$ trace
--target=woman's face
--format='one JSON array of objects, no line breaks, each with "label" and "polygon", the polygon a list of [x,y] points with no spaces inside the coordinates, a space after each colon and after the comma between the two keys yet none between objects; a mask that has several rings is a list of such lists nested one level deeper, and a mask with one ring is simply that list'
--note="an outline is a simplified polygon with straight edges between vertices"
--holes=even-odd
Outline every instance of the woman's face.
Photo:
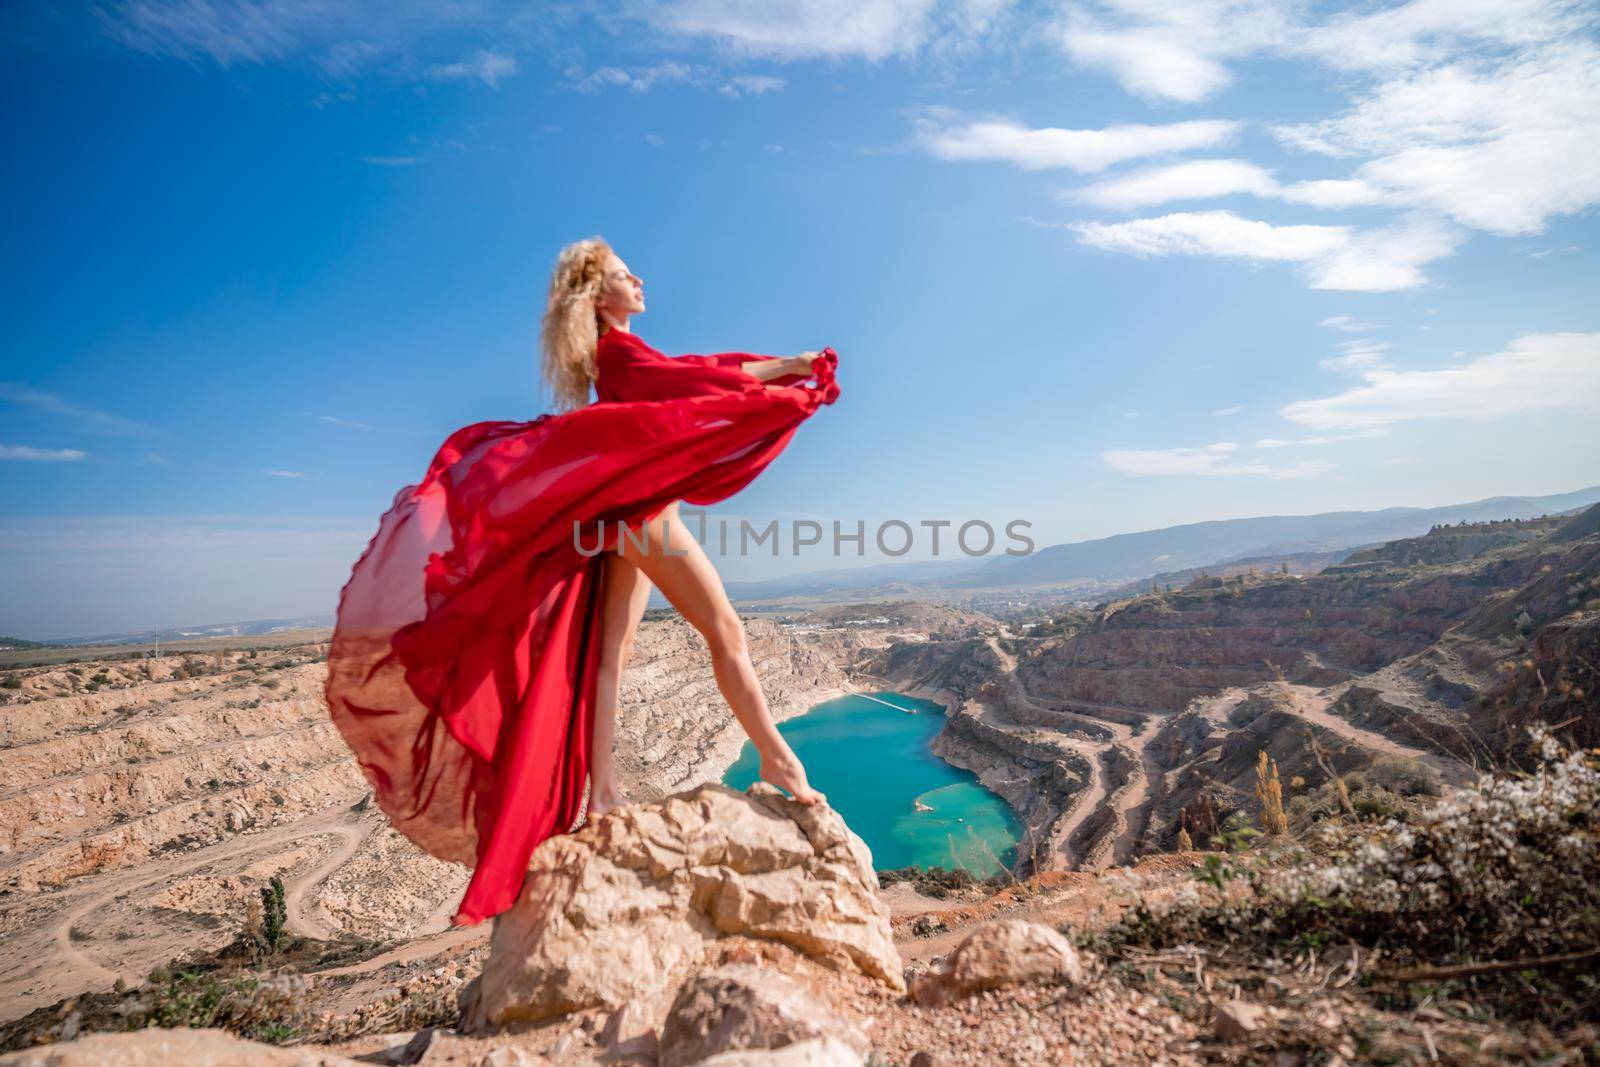
[{"label": "woman's face", "polygon": [[597,308],[610,313],[613,318],[618,319],[645,311],[642,280],[632,273],[622,259],[614,254],[609,257],[606,265]]}]

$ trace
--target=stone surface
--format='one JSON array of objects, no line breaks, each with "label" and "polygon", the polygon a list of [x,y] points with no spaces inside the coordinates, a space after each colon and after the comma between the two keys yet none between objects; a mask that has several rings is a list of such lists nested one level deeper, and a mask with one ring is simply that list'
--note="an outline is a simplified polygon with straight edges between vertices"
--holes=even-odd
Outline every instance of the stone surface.
[{"label": "stone surface", "polygon": [[704,972],[685,981],[671,1007],[660,1037],[659,1067],[684,1067],[714,1055],[730,1051],[772,1049],[831,1035],[863,1053],[871,1047],[863,1034],[842,1022],[801,981],[771,969],[749,964],[735,964]]},{"label": "stone surface", "polygon": [[0,1057],[0,1067],[361,1067],[355,1061],[330,1053],[271,1046],[239,1038],[218,1029],[166,1029],[152,1028],[128,1033],[98,1034],[67,1042],[33,1048]]},{"label": "stone surface", "polygon": [[940,964],[915,978],[910,989],[913,1000],[925,1006],[939,1006],[981,991],[1033,980],[1053,980],[1079,986],[1085,978],[1077,950],[1051,927],[1017,918],[986,923],[973,930]]},{"label": "stone surface", "polygon": [[659,1045],[658,1035],[651,1006],[637,999],[626,1002],[609,1016],[600,1036],[600,1044],[615,1055],[632,1057],[653,1058]]},{"label": "stone surface", "polygon": [[746,1050],[721,1053],[700,1061],[693,1067],[862,1067],[864,1060],[852,1047],[833,1038],[824,1037],[793,1044],[772,1050]]},{"label": "stone surface", "polygon": [[1246,1040],[1259,1026],[1264,1012],[1260,1006],[1239,1000],[1234,1000],[1215,1005],[1215,1034],[1220,1040],[1232,1042]]},{"label": "stone surface", "polygon": [[653,802],[621,807],[572,834],[550,838],[536,850],[519,900],[495,924],[488,962],[464,998],[464,1027],[479,1032],[594,1007],[616,1010],[633,998],[660,1005],[706,960],[720,939],[735,935],[780,942],[835,970],[869,976],[897,993],[905,989],[886,904],[881,900],[869,849],[827,805],[802,806],[763,781],[743,793],[714,782]]},{"label": "stone surface", "polygon": [[549,1061],[542,1056],[512,1046],[506,1046],[492,1050],[476,1060],[474,1067],[548,1067]]}]

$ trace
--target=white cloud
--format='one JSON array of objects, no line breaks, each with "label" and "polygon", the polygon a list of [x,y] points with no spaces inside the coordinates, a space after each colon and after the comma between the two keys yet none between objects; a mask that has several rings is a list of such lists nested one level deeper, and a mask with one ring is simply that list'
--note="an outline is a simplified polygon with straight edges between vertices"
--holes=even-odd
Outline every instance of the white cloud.
[{"label": "white cloud", "polygon": [[1344,342],[1338,346],[1341,355],[1320,360],[1318,366],[1338,371],[1358,371],[1389,366],[1384,354],[1393,348],[1391,343],[1363,340]]},{"label": "white cloud", "polygon": [[1062,51],[1082,67],[1107,71],[1135,95],[1194,103],[1232,84],[1231,62],[1263,55],[1312,60],[1339,70],[1385,74],[1440,63],[1467,51],[1525,50],[1564,40],[1594,24],[1592,5],[1576,0],[1413,0],[1377,11],[1337,13],[1319,21],[1306,18],[1309,8],[1292,0],[1191,0],[1182,4],[1155,3],[1150,0],[1081,0],[1068,4],[1053,34]]},{"label": "white cloud", "polygon": [[788,59],[821,56],[855,56],[874,61],[891,56],[912,54],[941,34],[975,32],[987,26],[983,13],[999,4],[940,4],[933,0],[677,0],[650,8],[647,17],[660,28],[686,35],[710,38],[742,54]]},{"label": "white cloud", "polygon": [[1226,61],[1247,56],[1281,41],[1291,32],[1286,5],[1267,0],[1190,0],[1181,4],[1160,4],[1142,0],[1111,0],[1099,3],[1070,3],[1054,35],[1061,49],[1080,66],[1109,71],[1127,90],[1140,96],[1194,103],[1215,93],[1234,80]]},{"label": "white cloud", "polygon": [[1458,230],[1424,218],[1411,218],[1378,230],[1358,231],[1344,246],[1308,265],[1311,288],[1369,292],[1395,291],[1419,287],[1428,281],[1421,268],[1431,262],[1449,256],[1464,238]]},{"label": "white cloud", "polygon": [[1325,179],[1299,181],[1278,187],[1272,195],[1289,202],[1299,203],[1318,208],[1335,209],[1384,204],[1391,198],[1386,192],[1361,178]]},{"label": "white cloud", "polygon": [[237,63],[262,63],[288,56],[327,34],[331,23],[340,21],[336,8],[291,3],[257,4],[241,0],[188,0],[182,3],[159,0],[125,0],[98,11],[105,32],[125,45],[148,53],[192,60],[205,55],[226,68]]},{"label": "white cloud", "polygon": [[647,66],[629,69],[612,66],[604,66],[571,82],[571,86],[581,92],[595,92],[608,87],[623,87],[633,92],[644,93],[660,85],[679,83],[696,83],[704,80],[706,73],[701,67],[672,61],[666,61]]},{"label": "white cloud", "polygon": [[486,0],[444,4],[386,3],[379,0],[118,0],[94,11],[104,33],[124,45],[149,54],[193,63],[209,60],[225,68],[274,63],[309,66],[332,79],[351,79],[377,69],[405,78],[448,76],[476,77],[492,83],[509,72],[503,60],[483,60],[485,55],[511,55],[497,50],[466,62],[456,61],[464,48],[483,41],[484,37],[515,37],[517,15]]},{"label": "white cloud", "polygon": [[1333,156],[1374,155],[1354,175],[1397,203],[1434,210],[1474,228],[1504,235],[1542,233],[1551,217],[1574,214],[1600,201],[1600,51],[1590,41],[1571,41],[1495,62],[1470,60],[1397,76],[1381,83],[1343,115],[1317,123],[1278,127],[1273,132],[1289,146]]},{"label": "white cloud", "polygon": [[305,477],[305,473],[286,470],[267,470],[263,472],[267,476],[279,478],[300,478]]},{"label": "white cloud", "polygon": [[84,459],[88,453],[75,449],[44,449],[23,445],[14,446],[0,445],[0,460],[41,461],[70,461]]},{"label": "white cloud", "polygon": [[1570,411],[1600,413],[1600,333],[1529,334],[1516,340],[1499,353],[1433,370],[1397,371],[1385,366],[1363,372],[1365,384],[1334,396],[1291,403],[1278,412],[1289,420],[1320,430],[1382,428],[1404,420],[1424,418],[1482,418],[1537,411]]},{"label": "white cloud", "polygon": [[1089,174],[1125,161],[1215,145],[1231,138],[1239,126],[1235,121],[1195,120],[1163,125],[1125,125],[1096,129],[1031,128],[1006,118],[968,119],[948,108],[927,108],[914,119],[916,143],[931,155],[949,161],[1002,161],[1024,170],[1066,168]]},{"label": "white cloud", "polygon": [[1241,406],[1232,406],[1218,409],[1211,412],[1215,416],[1222,417],[1231,416],[1239,413],[1243,410]]},{"label": "white cloud", "polygon": [[756,95],[782,90],[788,84],[783,78],[764,75],[743,75],[730,78],[718,91],[727,96]]},{"label": "white cloud", "polygon": [[1269,450],[1296,447],[1310,447],[1323,446],[1350,439],[1384,436],[1387,430],[1375,428],[1355,432],[1290,439],[1264,438],[1254,442],[1256,448]]},{"label": "white cloud", "polygon": [[788,86],[785,79],[769,75],[739,75],[725,78],[718,70],[705,65],[668,60],[643,66],[628,68],[604,65],[584,75],[579,67],[567,71],[567,85],[580,92],[591,93],[614,87],[623,88],[635,93],[644,93],[665,85],[685,85],[702,89],[713,89],[720,94],[735,98],[778,91]]},{"label": "white cloud", "polygon": [[1317,26],[1301,28],[1294,49],[1342,70],[1367,70],[1397,69],[1444,61],[1461,50],[1484,45],[1523,47],[1556,40],[1583,29],[1585,4],[1562,0],[1416,0],[1367,13],[1339,13]]},{"label": "white cloud", "polygon": [[[1600,6],[1584,0],[1420,0],[1315,18],[1309,8],[1287,0],[1205,0],[1174,6],[1139,0],[1100,0],[1071,4],[1060,28],[1060,47],[1082,65],[1108,71],[1136,94],[1194,103],[1231,82],[1230,62],[1252,57],[1308,61],[1353,75],[1351,106],[1331,118],[1273,128],[1284,145],[1327,156],[1361,160],[1346,174],[1281,184],[1268,169],[1244,160],[1195,161],[1123,177],[1079,191],[1083,202],[1116,209],[1145,208],[1174,201],[1243,194],[1324,208],[1387,205],[1499,235],[1541,234],[1553,218],[1578,214],[1600,203],[1600,47],[1591,35],[1600,23]],[[1351,250],[1317,277],[1322,287],[1377,291],[1419,285],[1422,264],[1452,252],[1460,240],[1436,223],[1404,226]]]},{"label": "white cloud", "polygon": [[1114,223],[1077,223],[1070,226],[1084,243],[1098,248],[1142,256],[1199,255],[1277,261],[1306,261],[1325,257],[1346,246],[1350,240],[1350,227],[1309,225],[1278,226],[1244,218],[1227,211],[1192,212]]},{"label": "white cloud", "polygon": [[323,415],[318,418],[331,424],[352,428],[365,429],[371,429],[370,425],[360,422],[339,417]]},{"label": "white cloud", "polygon": [[395,168],[411,166],[417,163],[417,157],[409,156],[362,156],[361,162],[370,165]]},{"label": "white cloud", "polygon": [[477,79],[492,88],[498,88],[500,81],[515,74],[518,69],[518,62],[513,56],[490,50],[482,50],[469,60],[434,65],[428,68],[427,77],[432,80],[456,80]]},{"label": "white cloud", "polygon": [[[377,70],[405,78],[472,78],[493,85],[515,71],[516,54],[535,48],[546,48],[585,14],[594,17],[619,36],[660,44],[663,35],[707,40],[741,55],[762,55],[784,60],[808,57],[855,57],[870,60],[964,47],[986,33],[1011,4],[1009,0],[665,0],[607,5],[530,5],[502,0],[452,0],[446,3],[390,3],[383,0],[113,0],[95,11],[104,33],[124,45],[154,55],[194,62],[208,59],[220,65],[307,64],[334,78],[349,79]],[[463,48],[492,44],[473,60],[459,60]]]},{"label": "white cloud", "polygon": [[1384,291],[1414,288],[1427,281],[1420,267],[1452,251],[1457,240],[1453,232],[1419,221],[1375,231],[1355,231],[1349,226],[1279,225],[1244,218],[1226,210],[1172,214],[1113,223],[1068,223],[1084,244],[1106,250],[1142,256],[1197,255],[1260,261],[1302,262],[1312,288],[1357,291]]},{"label": "white cloud", "polygon": [[1348,315],[1335,315],[1319,321],[1318,326],[1346,332],[1365,332],[1379,328],[1374,324],[1359,321]]},{"label": "white cloud", "polygon": [[110,436],[142,437],[156,435],[156,430],[130,419],[71,402],[56,395],[17,382],[0,382],[0,401],[12,403],[65,419],[81,432]]},{"label": "white cloud", "polygon": [[1164,167],[1150,168],[1091,185],[1067,194],[1074,198],[1097,206],[1115,209],[1136,209],[1184,199],[1210,198],[1242,193],[1267,196],[1276,185],[1270,171],[1247,161],[1235,159],[1210,159],[1189,161]]},{"label": "white cloud", "polygon": [[1136,209],[1182,200],[1205,199],[1244,194],[1326,208],[1341,208],[1381,203],[1385,195],[1361,179],[1320,180],[1281,184],[1269,169],[1241,159],[1207,159],[1149,168],[1068,192],[1066,197],[1102,207],[1116,209]]},{"label": "white cloud", "polygon": [[1248,475],[1275,478],[1292,478],[1308,476],[1331,468],[1331,464],[1313,461],[1304,461],[1283,467],[1276,467],[1258,460],[1237,460],[1232,457],[1239,445],[1231,442],[1219,442],[1196,448],[1142,449],[1107,450],[1101,453],[1101,459],[1110,468],[1124,474],[1147,476],[1221,476]]}]

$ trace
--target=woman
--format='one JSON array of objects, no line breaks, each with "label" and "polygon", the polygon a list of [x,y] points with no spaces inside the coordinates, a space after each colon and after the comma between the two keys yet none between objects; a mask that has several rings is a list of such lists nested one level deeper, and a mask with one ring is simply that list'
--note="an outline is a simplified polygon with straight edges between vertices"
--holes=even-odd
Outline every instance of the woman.
[{"label": "woman", "polygon": [[590,815],[626,802],[613,778],[611,755],[618,682],[652,581],[706,639],[719,688],[761,754],[761,775],[806,805],[824,800],[772,722],[746,649],[743,629],[709,561],[677,516],[678,500],[711,505],[742,489],[782,451],[802,421],[839,396],[832,348],[788,358],[736,353],[668,358],[631,333],[629,317],[644,310],[642,284],[603,240],[592,238],[564,248],[555,267],[542,333],[544,368],[559,410],[527,422],[481,422],[458,430],[443,443],[421,483],[401,490],[342,591],[325,686],[330,712],[394,826],[428,852],[475,867],[454,922],[469,926],[514,904],[534,846],[575,826],[590,783]]}]

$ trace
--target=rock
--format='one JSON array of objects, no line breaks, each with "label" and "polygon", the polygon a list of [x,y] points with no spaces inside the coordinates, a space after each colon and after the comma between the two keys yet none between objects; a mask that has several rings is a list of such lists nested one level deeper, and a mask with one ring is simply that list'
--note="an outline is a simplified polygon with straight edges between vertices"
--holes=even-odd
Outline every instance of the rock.
[{"label": "rock", "polygon": [[0,1067],[197,1067],[361,1067],[357,1062],[334,1054],[294,1048],[282,1048],[241,1039],[218,1029],[171,1029],[151,1028],[127,1033],[97,1034],[66,1042],[42,1046],[0,1056]]},{"label": "rock", "polygon": [[900,960],[892,940],[889,908],[880,898],[868,847],[826,803],[809,806],[790,800],[769,783],[757,782],[744,793],[714,782],[655,801],[618,808],[572,834],[556,835],[538,847],[517,903],[497,920],[483,973],[463,995],[463,1026],[477,1032],[596,1007],[616,1010],[632,998],[654,1004],[670,998],[678,983],[704,963],[720,939],[734,935],[780,942],[837,971],[867,975],[899,993],[905,989]]},{"label": "rock", "polygon": [[725,1052],[700,1061],[692,1067],[864,1067],[864,1059],[850,1046],[828,1036],[788,1045],[775,1050],[745,1050]]},{"label": "rock", "polygon": [[919,1005],[939,1006],[976,992],[1033,980],[1053,980],[1075,985],[1083,983],[1084,975],[1077,951],[1063,936],[1047,926],[1017,918],[986,923],[973,930],[947,957],[940,960],[936,966],[913,980],[910,994]]},{"label": "rock", "polygon": [[493,1050],[485,1054],[476,1062],[475,1067],[547,1067],[549,1061],[544,1057],[520,1048],[505,1046]]},{"label": "rock", "polygon": [[871,1046],[864,1036],[816,999],[802,982],[772,969],[746,964],[719,967],[686,980],[671,1006],[660,1040],[659,1067],[682,1067],[729,1051],[775,1049],[823,1037],[833,1037],[863,1052]]},{"label": "rock", "polygon": [[909,1067],[936,1067],[936,1061],[932,1054],[924,1050],[919,1050],[912,1055],[909,1063]]},{"label": "rock", "polygon": [[654,1018],[649,1006],[636,999],[628,1001],[610,1015],[600,1035],[600,1043],[610,1053],[617,1056],[654,1059],[658,1044],[658,1035]]},{"label": "rock", "polygon": [[1259,1028],[1264,1009],[1258,1005],[1239,1000],[1232,1000],[1215,1006],[1215,1033],[1218,1039],[1229,1042],[1245,1040]]},{"label": "rock", "polygon": [[472,1038],[440,1028],[430,1028],[419,1033],[418,1037],[428,1037],[425,1043],[414,1042],[393,1062],[421,1067],[550,1067],[550,1061],[535,1051],[513,1044],[502,1044],[507,1038]]}]

